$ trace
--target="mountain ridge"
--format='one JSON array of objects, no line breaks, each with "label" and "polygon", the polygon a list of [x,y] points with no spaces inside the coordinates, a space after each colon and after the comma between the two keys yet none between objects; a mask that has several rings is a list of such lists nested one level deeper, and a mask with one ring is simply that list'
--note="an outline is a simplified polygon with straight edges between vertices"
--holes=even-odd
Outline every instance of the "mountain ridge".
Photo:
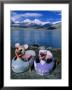
[{"label": "mountain ridge", "polygon": [[59,27],[61,27],[61,21],[53,22],[53,23],[45,21],[42,21],[38,19],[30,20],[31,19],[26,19],[21,22],[19,22],[15,21],[15,22],[11,20],[11,26],[17,26],[27,28],[29,27],[32,28],[30,27],[38,29],[42,28],[47,29],[52,29],[50,30],[57,29]]}]

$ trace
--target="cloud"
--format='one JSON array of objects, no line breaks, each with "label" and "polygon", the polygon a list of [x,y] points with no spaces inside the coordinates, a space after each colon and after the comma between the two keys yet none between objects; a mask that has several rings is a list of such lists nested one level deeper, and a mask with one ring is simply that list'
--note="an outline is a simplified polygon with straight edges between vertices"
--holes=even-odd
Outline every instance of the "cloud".
[{"label": "cloud", "polygon": [[11,15],[11,20],[14,22],[19,21],[17,19],[21,18],[20,17],[19,15],[13,12]]},{"label": "cloud", "polygon": [[21,16],[28,17],[38,17],[42,16],[42,14],[36,13],[26,13]]},{"label": "cloud", "polygon": [[18,20],[24,17],[25,18],[32,17],[36,17],[34,18],[39,17],[43,15],[39,13],[29,13],[19,14],[12,12],[11,19],[13,22],[20,21]]},{"label": "cloud", "polygon": [[12,12],[11,10],[11,15],[12,17],[16,15],[18,14],[16,12]]},{"label": "cloud", "polygon": [[61,16],[61,13],[57,14]]}]

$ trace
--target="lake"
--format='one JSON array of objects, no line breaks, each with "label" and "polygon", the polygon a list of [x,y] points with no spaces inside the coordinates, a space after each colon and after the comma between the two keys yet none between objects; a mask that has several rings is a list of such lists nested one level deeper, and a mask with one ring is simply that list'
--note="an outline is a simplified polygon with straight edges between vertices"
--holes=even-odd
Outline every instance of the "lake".
[{"label": "lake", "polygon": [[25,28],[27,29],[15,27],[11,27],[11,46],[14,47],[15,43],[26,44],[33,45],[31,44],[36,44],[44,46],[47,46],[55,48],[61,48],[61,30],[60,29],[58,30],[59,29],[51,30],[40,30],[36,29],[38,30],[34,29],[29,29]]}]

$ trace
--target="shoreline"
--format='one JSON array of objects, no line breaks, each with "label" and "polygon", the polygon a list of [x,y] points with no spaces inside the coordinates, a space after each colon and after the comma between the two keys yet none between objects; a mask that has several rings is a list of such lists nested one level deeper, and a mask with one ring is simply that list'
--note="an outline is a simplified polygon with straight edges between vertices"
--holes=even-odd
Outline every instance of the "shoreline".
[{"label": "shoreline", "polygon": [[[44,47],[48,50],[50,50],[54,55],[54,51],[56,53],[58,54],[59,52],[60,57],[61,59],[61,48],[59,48],[47,47],[48,48]],[[15,55],[15,48],[11,47],[11,60]],[[32,46],[28,49],[32,50],[36,51],[35,52],[39,50],[39,47],[37,46]],[[54,56],[56,56],[55,54]],[[58,52],[58,53],[57,53],[57,52]]]},{"label": "shoreline", "polygon": [[[51,47],[52,54],[53,52],[54,58],[58,59],[57,60],[57,64],[55,70],[54,68],[54,72],[53,70],[52,73],[50,75],[46,76],[41,76],[36,73],[35,70],[30,71],[32,72],[29,71],[21,73],[14,73],[11,69],[11,76],[10,74],[12,80],[13,79],[61,79],[61,49],[59,47],[58,49],[54,48],[52,49]],[[15,55],[15,48],[12,48],[11,46],[11,61],[12,59]],[[33,49],[37,50],[37,47],[36,47],[34,48],[32,49],[35,50]]]},{"label": "shoreline", "polygon": [[55,31],[58,30],[56,29],[61,30],[61,28],[57,28],[50,30],[52,29],[40,28],[36,28],[26,27],[14,26],[9,26],[12,28],[20,29],[24,30],[22,29],[27,30],[34,30],[41,31],[39,30],[46,31]]}]

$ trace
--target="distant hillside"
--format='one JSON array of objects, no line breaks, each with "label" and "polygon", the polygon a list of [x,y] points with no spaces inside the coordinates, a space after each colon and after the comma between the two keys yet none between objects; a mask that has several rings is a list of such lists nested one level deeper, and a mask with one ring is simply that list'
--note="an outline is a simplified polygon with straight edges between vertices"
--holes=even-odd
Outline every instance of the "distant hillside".
[{"label": "distant hillside", "polygon": [[57,28],[56,29],[62,28],[61,27],[61,22],[57,22],[59,23],[54,23],[53,26]]},{"label": "distant hillside", "polygon": [[48,22],[44,22],[37,19],[36,19],[32,21],[28,19],[27,19],[22,22],[15,22],[11,21],[11,26],[20,27],[27,28],[31,28],[40,29],[53,30],[59,28],[61,28],[61,22],[52,23]]}]

